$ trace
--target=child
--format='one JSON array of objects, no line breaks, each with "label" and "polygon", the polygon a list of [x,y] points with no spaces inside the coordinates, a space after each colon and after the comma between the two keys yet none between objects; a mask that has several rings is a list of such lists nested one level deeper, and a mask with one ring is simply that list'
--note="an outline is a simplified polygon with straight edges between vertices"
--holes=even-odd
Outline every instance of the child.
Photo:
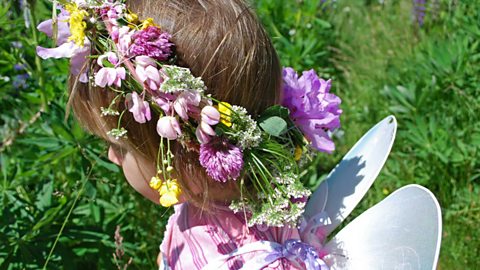
[{"label": "child", "polygon": [[[71,57],[70,102],[76,116],[85,127],[110,143],[109,159],[120,166],[132,187],[148,199],[166,206],[175,205],[175,213],[170,217],[161,249],[161,269],[262,269],[328,269],[321,257],[321,249],[301,241],[301,232],[296,228],[309,192],[302,187],[297,178],[298,161],[304,157],[309,144],[317,150],[332,152],[333,144],[326,131],[338,128],[339,98],[328,92],[331,84],[318,78],[313,71],[305,72],[300,79],[292,69],[284,69],[284,88],[291,91],[282,93],[282,74],[278,58],[269,38],[247,3],[242,0],[152,0],[126,1],[103,0],[94,5],[85,0],[67,3],[58,17],[58,33],[54,33],[51,20],[39,25],[39,30],[56,37],[58,48],[48,49],[38,47],[37,52],[42,57]],[[284,108],[273,105],[281,103],[290,109],[290,117]],[[320,102],[327,110],[320,112]]]}]

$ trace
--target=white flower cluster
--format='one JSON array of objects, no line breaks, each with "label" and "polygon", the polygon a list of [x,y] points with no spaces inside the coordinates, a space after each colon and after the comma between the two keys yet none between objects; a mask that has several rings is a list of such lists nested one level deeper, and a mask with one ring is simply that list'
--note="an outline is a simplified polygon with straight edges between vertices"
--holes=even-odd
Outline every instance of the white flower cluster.
[{"label": "white flower cluster", "polygon": [[276,185],[272,193],[268,194],[260,193],[257,196],[259,200],[269,202],[267,203],[259,204],[258,201],[254,201],[242,200],[233,202],[230,206],[230,209],[236,213],[244,211],[251,213],[251,217],[248,221],[248,226],[253,226],[257,224],[262,224],[275,227],[282,227],[286,225],[297,226],[300,218],[304,211],[305,203],[303,199],[308,197],[311,193],[310,191],[304,188],[300,181],[297,180],[298,175],[292,174],[288,174],[275,177],[273,185]]},{"label": "white flower cluster", "polygon": [[262,131],[258,126],[256,121],[250,116],[245,108],[239,106],[233,105],[231,109],[235,113],[235,117],[238,117],[238,123],[237,121],[232,125],[232,129],[235,131],[232,137],[237,140],[237,145],[243,149],[248,149],[256,147],[260,144]]},{"label": "white flower cluster", "polygon": [[117,140],[123,137],[126,137],[127,131],[125,128],[122,127],[120,128],[113,129],[107,132],[107,135],[114,137]]},{"label": "white flower cluster", "polygon": [[102,117],[107,116],[118,116],[120,113],[117,111],[110,108],[111,107],[107,108],[102,107],[100,108],[101,110],[101,115]]},{"label": "white flower cluster", "polygon": [[206,88],[203,81],[200,77],[194,77],[190,70],[191,69],[176,66],[168,65],[163,65],[161,71],[165,74],[167,79],[163,81],[159,89],[164,92],[169,93],[177,92],[181,90],[188,90],[200,93],[203,93]]}]

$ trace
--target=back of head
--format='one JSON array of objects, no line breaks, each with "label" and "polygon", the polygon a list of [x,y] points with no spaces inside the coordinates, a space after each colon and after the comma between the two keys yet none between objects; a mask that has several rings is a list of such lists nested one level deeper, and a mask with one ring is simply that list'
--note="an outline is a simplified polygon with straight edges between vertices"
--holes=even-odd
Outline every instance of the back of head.
[{"label": "back of head", "polygon": [[[143,18],[151,17],[164,30],[172,34],[172,40],[175,45],[178,66],[189,67],[194,75],[202,78],[210,94],[217,99],[244,107],[253,115],[259,114],[266,108],[278,102],[280,97],[281,70],[277,56],[269,38],[265,31],[247,3],[242,0],[171,0],[167,1],[149,0],[127,1],[128,8]],[[75,83],[76,79],[71,75],[70,82],[71,102],[75,115],[86,128],[106,140],[112,140],[106,133],[117,126],[118,117],[101,117],[101,107],[108,107],[115,95],[112,91],[85,84]],[[223,184],[210,180],[198,160],[198,153],[189,150],[174,144],[176,174],[187,198],[198,203],[207,200],[208,187],[214,184],[230,188],[236,186],[234,181]],[[159,139],[154,119],[158,119],[158,115],[153,111],[152,120],[146,124],[138,124],[129,113],[123,116],[121,125],[128,130],[128,139],[118,141],[119,146],[143,155],[154,164],[158,151]],[[193,183],[202,190],[202,194],[194,194],[191,185]],[[124,109],[124,101],[117,101],[119,111]]]}]

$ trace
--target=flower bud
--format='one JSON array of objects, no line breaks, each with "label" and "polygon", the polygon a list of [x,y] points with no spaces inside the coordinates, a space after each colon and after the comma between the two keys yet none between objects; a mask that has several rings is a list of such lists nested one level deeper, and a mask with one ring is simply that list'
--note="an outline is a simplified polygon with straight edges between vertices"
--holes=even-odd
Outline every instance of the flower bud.
[{"label": "flower bud", "polygon": [[217,125],[220,120],[220,114],[218,110],[212,106],[205,106],[201,111],[201,118],[202,122],[204,122],[210,125]]},{"label": "flower bud", "polygon": [[160,136],[164,138],[166,138],[170,140],[174,140],[178,138],[182,133],[180,126],[177,119],[175,117],[169,116],[164,116],[159,119],[157,123],[157,131]]}]

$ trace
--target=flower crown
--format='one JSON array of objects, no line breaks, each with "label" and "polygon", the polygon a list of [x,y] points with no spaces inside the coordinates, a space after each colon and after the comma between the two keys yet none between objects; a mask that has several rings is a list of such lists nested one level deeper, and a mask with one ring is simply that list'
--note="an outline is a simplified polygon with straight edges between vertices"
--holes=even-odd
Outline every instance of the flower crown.
[{"label": "flower crown", "polygon": [[[39,24],[38,29],[51,37],[58,47],[54,48],[37,47],[37,54],[43,58],[71,58],[71,74],[78,76],[79,81],[114,91],[117,95],[108,108],[100,108],[103,117],[119,116],[118,127],[107,133],[116,139],[127,136],[127,130],[120,126],[122,116],[128,110],[139,124],[152,120],[152,109],[158,113],[157,131],[160,137],[160,143],[157,164],[157,175],[151,179],[150,186],[159,192],[161,205],[167,207],[177,203],[181,190],[173,174],[171,141],[175,140],[185,147],[199,152],[199,162],[212,179],[219,182],[240,181],[241,199],[232,203],[231,210],[250,212],[249,225],[260,224],[271,226],[281,226],[285,223],[296,224],[304,209],[305,202],[310,193],[299,180],[301,161],[310,157],[306,151],[311,148],[325,152],[334,151],[334,145],[329,133],[340,126],[339,117],[342,112],[339,108],[340,99],[330,92],[330,81],[321,80],[313,70],[305,71],[300,78],[292,68],[285,68],[283,72],[284,89],[282,106],[276,105],[267,109],[255,119],[242,107],[218,100],[206,93],[206,88],[202,79],[193,75],[190,70],[176,65],[175,46],[171,41],[171,35],[164,31],[149,18],[141,21],[137,15],[128,10],[123,1],[108,0],[78,1],[61,1],[59,14]],[[122,97],[125,101],[127,110],[119,112],[116,108]],[[251,187],[245,188],[244,179],[247,175],[251,181]],[[95,61],[90,66],[86,61]]]}]

